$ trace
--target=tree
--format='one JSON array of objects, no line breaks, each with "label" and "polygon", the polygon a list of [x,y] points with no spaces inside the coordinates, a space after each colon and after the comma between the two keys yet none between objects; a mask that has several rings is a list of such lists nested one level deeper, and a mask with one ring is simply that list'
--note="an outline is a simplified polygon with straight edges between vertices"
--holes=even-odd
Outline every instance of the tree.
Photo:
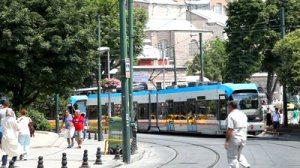
[{"label": "tree", "polygon": [[228,60],[225,72],[225,81],[237,83],[244,82],[252,75],[252,73],[257,71],[260,69],[262,58],[263,57],[261,52],[262,44],[261,37],[264,33],[260,30],[265,26],[260,22],[264,22],[264,12],[263,12],[265,5],[261,0],[240,0],[238,1],[233,1],[228,4],[228,14],[227,27],[225,30],[228,36],[228,42],[226,46],[226,50],[228,54]]},{"label": "tree", "polygon": [[[227,81],[236,82],[245,82],[249,78],[251,74],[260,71],[268,72],[267,85],[267,95],[269,103],[271,103],[273,99],[273,94],[276,88],[277,80],[275,77],[275,71],[278,66],[280,66],[280,57],[274,54],[272,50],[275,44],[280,38],[280,9],[281,5],[280,0],[269,0],[265,1],[259,0],[242,0],[229,3],[228,10],[229,15],[228,26],[226,29],[229,39],[227,50],[229,54],[228,67],[226,72],[228,77],[226,77]],[[299,17],[300,5],[299,0],[290,0],[285,3],[287,32],[293,31],[299,24]]]},{"label": "tree", "polygon": [[290,33],[283,39],[277,42],[273,50],[275,54],[280,56],[281,62],[280,66],[279,67],[276,71],[277,74],[281,83],[286,85],[288,89],[291,93],[295,93],[297,94],[300,90],[300,28],[295,31]]},{"label": "tree", "polygon": [[[100,13],[101,29],[101,45],[106,46],[110,48],[111,62],[111,68],[119,67],[120,63],[119,61],[120,55],[119,56],[120,51],[119,47],[120,43],[119,24],[119,9],[118,0],[84,0],[87,4],[86,10],[91,18],[96,18]],[[145,37],[145,33],[144,29],[146,28],[147,16],[145,11],[141,8],[136,8],[134,12],[135,13],[134,22],[134,36],[135,34],[134,43],[135,55],[138,55],[142,51],[143,45],[143,40]],[[107,57],[105,53],[101,58],[103,67],[104,75],[105,77],[107,74]],[[96,28],[98,25],[98,21],[94,19],[93,26]]]},{"label": "tree", "polygon": [[[266,18],[264,34],[261,38],[263,38],[264,42],[264,46],[263,51],[264,56],[261,69],[266,72],[268,72],[267,85],[267,93],[268,103],[272,103],[273,99],[273,95],[276,88],[278,79],[274,77],[276,69],[281,63],[280,57],[273,53],[272,50],[275,44],[280,38],[280,8],[282,4],[279,0],[268,0],[264,3],[266,3],[265,14]],[[286,28],[287,32],[293,31],[300,23],[299,15],[300,9],[300,5],[299,0],[290,0],[286,1],[285,8],[286,17],[285,18],[287,27]]]},{"label": "tree", "polygon": [[[12,1],[8,0],[2,0],[0,4],[0,69],[3,75],[0,76],[0,91],[8,95],[11,94],[14,107],[18,108],[31,104],[38,96],[56,93],[63,95],[77,87],[81,87],[86,79],[90,76],[96,67],[97,45],[96,31],[97,29],[97,14],[101,15],[103,30],[101,34],[103,38],[101,39],[102,45],[111,47],[112,55],[113,56],[112,63],[118,59],[119,38],[118,15],[118,5],[116,0],[46,0],[42,1],[38,0],[29,0],[25,1],[19,0]],[[142,31],[145,20],[138,20],[137,23],[139,30],[137,30],[137,42],[142,41],[143,35]],[[136,44],[136,52],[140,50],[142,44]],[[141,10],[138,18],[143,18]],[[103,56],[103,66],[106,57]],[[102,69],[106,69],[104,65]]]},{"label": "tree", "polygon": [[[213,81],[223,81],[227,56],[225,49],[225,42],[219,39],[217,39],[207,43],[204,48],[204,67],[205,77],[206,77]],[[201,66],[200,67],[199,55],[196,55],[193,60],[192,63],[189,63],[188,68],[188,74],[191,75],[195,75],[196,72],[200,72]]]},{"label": "tree", "polygon": [[2,0],[0,6],[0,20],[1,24],[0,29],[0,69],[3,75],[0,76],[0,91],[5,93],[12,92],[12,99],[13,105],[17,108],[28,105],[35,100],[40,93],[64,93],[67,88],[75,87],[81,84],[83,80],[90,72],[90,66],[94,59],[94,52],[96,43],[90,19],[83,10],[84,4],[79,0],[70,1],[52,0],[45,1],[33,0],[24,1],[18,0],[14,1],[6,0]]}]

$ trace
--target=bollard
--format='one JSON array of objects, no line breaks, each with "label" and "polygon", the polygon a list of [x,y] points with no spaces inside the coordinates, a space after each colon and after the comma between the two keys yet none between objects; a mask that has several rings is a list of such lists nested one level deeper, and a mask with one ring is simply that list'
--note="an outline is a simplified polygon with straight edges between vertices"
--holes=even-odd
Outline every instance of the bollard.
[{"label": "bollard", "polygon": [[114,159],[116,160],[120,159],[120,153],[119,146],[117,146],[115,151],[115,155]]},{"label": "bollard", "polygon": [[43,162],[43,158],[44,157],[40,156],[38,158],[38,163],[37,168],[44,168]]},{"label": "bollard", "polygon": [[101,154],[101,148],[97,148],[96,156],[96,160],[94,164],[97,165],[102,165]]},{"label": "bollard", "polygon": [[95,132],[94,140],[97,140],[97,133]]},{"label": "bollard", "polygon": [[83,160],[82,164],[80,168],[90,168],[88,164],[88,152],[89,151],[85,150],[84,149]]},{"label": "bollard", "polygon": [[66,153],[63,153],[62,156],[62,160],[61,164],[62,162],[62,167],[60,168],[67,168],[67,160]]},{"label": "bollard", "polygon": [[88,139],[91,139],[91,134],[89,130],[88,135]]},{"label": "bollard", "polygon": [[9,164],[8,168],[14,168],[15,166],[14,165],[14,161],[11,160],[9,163]]}]

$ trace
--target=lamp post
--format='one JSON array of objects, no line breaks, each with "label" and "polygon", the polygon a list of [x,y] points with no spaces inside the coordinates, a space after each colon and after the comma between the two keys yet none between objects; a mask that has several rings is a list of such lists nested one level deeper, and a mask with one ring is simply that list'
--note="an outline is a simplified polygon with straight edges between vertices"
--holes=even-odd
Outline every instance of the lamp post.
[{"label": "lamp post", "polygon": [[[107,52],[107,68],[108,76],[108,80],[110,80],[110,48],[108,47],[100,47],[99,49],[98,47],[98,52],[99,50],[102,55],[104,52]],[[108,117],[111,118],[111,92],[109,88],[108,93]]]}]

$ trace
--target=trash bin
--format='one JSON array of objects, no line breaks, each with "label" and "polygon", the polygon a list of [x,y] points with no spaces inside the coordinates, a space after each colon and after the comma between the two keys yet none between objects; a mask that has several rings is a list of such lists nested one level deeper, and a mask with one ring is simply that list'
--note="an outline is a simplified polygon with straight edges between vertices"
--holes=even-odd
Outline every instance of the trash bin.
[{"label": "trash bin", "polygon": [[109,129],[108,142],[108,146],[109,152],[110,154],[114,154],[116,149],[118,148],[121,149],[122,147],[122,119],[119,117],[113,117],[109,118]]}]

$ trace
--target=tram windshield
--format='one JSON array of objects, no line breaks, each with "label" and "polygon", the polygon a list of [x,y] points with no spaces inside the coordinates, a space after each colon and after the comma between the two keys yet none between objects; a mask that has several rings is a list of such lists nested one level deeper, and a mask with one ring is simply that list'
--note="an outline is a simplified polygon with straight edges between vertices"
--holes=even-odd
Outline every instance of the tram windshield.
[{"label": "tram windshield", "polygon": [[237,101],[238,105],[238,108],[242,111],[248,116],[248,120],[260,120],[262,119],[261,112],[259,108],[259,101],[258,94],[256,93],[235,93],[232,95],[233,99],[233,100]]}]

